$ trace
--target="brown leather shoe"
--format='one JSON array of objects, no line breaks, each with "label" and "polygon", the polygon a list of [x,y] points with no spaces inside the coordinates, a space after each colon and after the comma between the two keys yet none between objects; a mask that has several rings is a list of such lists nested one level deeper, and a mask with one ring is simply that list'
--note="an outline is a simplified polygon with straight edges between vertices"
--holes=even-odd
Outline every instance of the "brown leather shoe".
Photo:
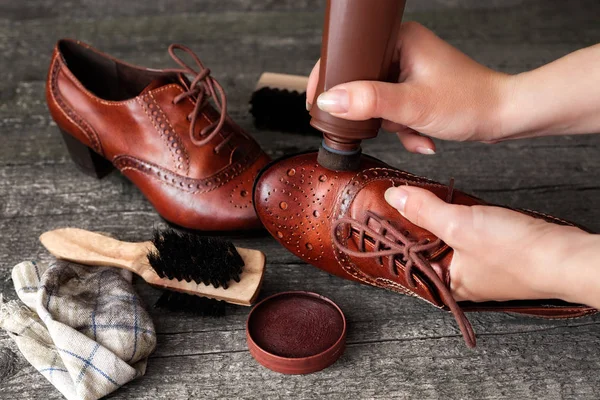
[{"label": "brown leather shoe", "polygon": [[[308,263],[337,276],[420,298],[439,308],[452,311],[467,343],[471,347],[475,345],[475,336],[464,311],[496,311],[513,312],[551,318],[569,318],[589,315],[597,312],[594,308],[553,300],[474,303],[470,302],[455,302],[450,291],[449,267],[454,250],[427,231],[410,223],[384,201],[384,192],[388,187],[407,184],[426,188],[441,198],[456,204],[473,205],[486,203],[476,198],[430,180],[395,169],[372,157],[363,156],[359,172],[334,172],[317,165],[317,153],[313,151],[274,162],[261,172],[255,184],[253,196],[258,215],[266,228],[283,246]],[[526,213],[559,224],[572,225],[556,218],[532,212]]]},{"label": "brown leather shoe", "polygon": [[[52,116],[61,130],[72,158],[80,168],[92,175],[102,177],[114,166],[137,186],[166,220],[187,228],[205,230],[231,230],[260,228],[260,224],[252,205],[251,189],[256,173],[270,160],[256,142],[227,116],[226,101],[223,89],[192,51],[182,45],[171,45],[168,50],[171,56],[182,68],[176,69],[155,70],[135,66],[122,62],[100,52],[81,42],[61,39],[55,48],[47,80],[47,102]],[[190,67],[175,54],[176,49],[187,53],[198,66]],[[210,97],[215,104],[216,109],[206,102]]]}]

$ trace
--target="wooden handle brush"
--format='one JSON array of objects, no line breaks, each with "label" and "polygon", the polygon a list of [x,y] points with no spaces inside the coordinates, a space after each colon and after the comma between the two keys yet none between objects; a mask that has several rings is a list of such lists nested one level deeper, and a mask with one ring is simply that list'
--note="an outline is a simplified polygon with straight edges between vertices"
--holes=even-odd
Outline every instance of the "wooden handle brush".
[{"label": "wooden handle brush", "polygon": [[152,241],[136,243],[124,242],[97,233],[75,228],[64,228],[42,233],[40,240],[46,249],[57,258],[88,265],[111,266],[128,270],[140,276],[149,284],[169,290],[223,301],[234,304],[248,306],[253,304],[259,292],[264,274],[266,259],[264,254],[257,250],[237,248],[229,242],[218,239],[189,234],[180,234],[173,231],[157,232]]},{"label": "wooden handle brush", "polygon": [[321,136],[322,133],[310,125],[310,116],[306,108],[306,89],[309,77],[269,72],[265,72],[260,76],[250,100],[250,111],[256,128],[277,131]]},{"label": "wooden handle brush", "polygon": [[269,88],[282,90],[286,90],[290,92],[296,91],[295,92],[306,95],[306,90],[308,82],[308,76],[294,75],[270,72],[265,72],[261,74],[255,87],[255,91],[265,88]]}]

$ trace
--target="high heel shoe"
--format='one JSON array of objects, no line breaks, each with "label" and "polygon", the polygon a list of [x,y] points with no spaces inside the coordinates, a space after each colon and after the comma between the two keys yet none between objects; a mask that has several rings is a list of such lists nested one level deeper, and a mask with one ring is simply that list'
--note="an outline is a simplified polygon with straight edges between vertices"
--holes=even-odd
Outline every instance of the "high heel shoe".
[{"label": "high heel shoe", "polygon": [[88,147],[77,140],[71,135],[62,130],[60,130],[64,141],[71,158],[77,167],[86,175],[100,179],[107,175],[114,170],[114,166],[108,161],[96,153]]},{"label": "high heel shoe", "polygon": [[[194,53],[185,46],[171,45],[168,52],[180,68],[158,70],[134,66],[115,59],[78,41],[64,39],[56,44],[49,71],[46,92],[49,109],[61,132],[72,159],[83,172],[97,178],[104,177],[114,166],[140,189],[164,219],[176,225],[191,229],[217,231],[256,229],[261,227],[253,207],[251,192],[254,178],[269,159],[256,142],[227,116],[227,103],[224,90]],[[191,66],[179,57],[184,52],[194,62]]]}]

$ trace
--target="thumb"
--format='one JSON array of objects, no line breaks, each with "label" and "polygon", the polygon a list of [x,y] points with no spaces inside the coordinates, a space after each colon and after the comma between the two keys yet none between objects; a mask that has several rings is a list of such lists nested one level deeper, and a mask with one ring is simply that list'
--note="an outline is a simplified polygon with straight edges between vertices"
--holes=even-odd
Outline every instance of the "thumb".
[{"label": "thumb", "polygon": [[373,118],[381,118],[392,121],[405,126],[414,126],[420,117],[425,114],[423,98],[415,87],[407,83],[390,83],[374,81],[356,81],[335,86],[317,97],[317,105],[320,109],[337,117],[352,120],[365,120]]},{"label": "thumb", "polygon": [[467,206],[448,204],[429,191],[418,187],[402,186],[400,187],[391,187],[385,193],[385,199],[391,206],[395,208],[407,219],[414,224],[427,230],[438,237],[451,246],[461,241],[461,237],[464,237],[464,232],[471,231],[468,227],[471,219],[471,209]]}]

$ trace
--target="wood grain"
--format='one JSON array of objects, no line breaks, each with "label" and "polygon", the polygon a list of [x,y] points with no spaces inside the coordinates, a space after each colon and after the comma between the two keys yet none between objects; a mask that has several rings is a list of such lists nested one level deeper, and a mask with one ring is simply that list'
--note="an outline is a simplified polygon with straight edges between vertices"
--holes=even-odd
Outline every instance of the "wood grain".
[{"label": "wood grain", "polygon": [[[16,298],[10,277],[11,267],[28,258],[48,262],[51,258],[36,239],[44,231],[69,226],[108,233],[127,241],[149,240],[153,228],[165,226],[135,186],[116,173],[98,182],[82,175],[72,166],[44,103],[44,81],[53,44],[58,38],[67,36],[84,40],[117,57],[152,67],[173,66],[165,50],[171,42],[183,42],[196,51],[227,90],[231,116],[256,137],[268,153],[275,157],[318,146],[318,138],[255,130],[248,112],[248,99],[262,71],[307,75],[319,54],[323,0],[106,0],[101,3],[91,0],[0,0],[0,267],[0,290],[8,300]],[[158,348],[149,363],[147,374],[109,397],[117,399],[242,398],[253,399],[274,398],[525,399],[600,398],[600,316],[577,320],[549,321],[506,314],[479,313],[469,316],[479,337],[476,350],[466,349],[451,316],[415,299],[337,279],[302,263],[265,234],[232,238],[237,246],[261,249],[269,258],[261,298],[283,290],[311,290],[332,298],[345,312],[349,323],[348,348],[340,361],[325,371],[307,376],[282,376],[258,366],[246,350],[244,324],[248,308],[231,307],[225,319],[203,318],[151,309],[158,333]],[[526,140],[495,145],[439,143],[439,152],[434,158],[406,154],[393,136],[384,134],[365,144],[365,151],[403,169],[444,182],[454,176],[458,187],[493,202],[548,212],[600,231],[600,135]],[[417,20],[485,65],[511,74],[533,68],[600,40],[600,3],[596,0],[409,0],[407,19]],[[0,399],[58,399],[62,396],[25,361],[12,341],[0,331]],[[149,305],[160,293],[137,279],[134,286]]]}]

